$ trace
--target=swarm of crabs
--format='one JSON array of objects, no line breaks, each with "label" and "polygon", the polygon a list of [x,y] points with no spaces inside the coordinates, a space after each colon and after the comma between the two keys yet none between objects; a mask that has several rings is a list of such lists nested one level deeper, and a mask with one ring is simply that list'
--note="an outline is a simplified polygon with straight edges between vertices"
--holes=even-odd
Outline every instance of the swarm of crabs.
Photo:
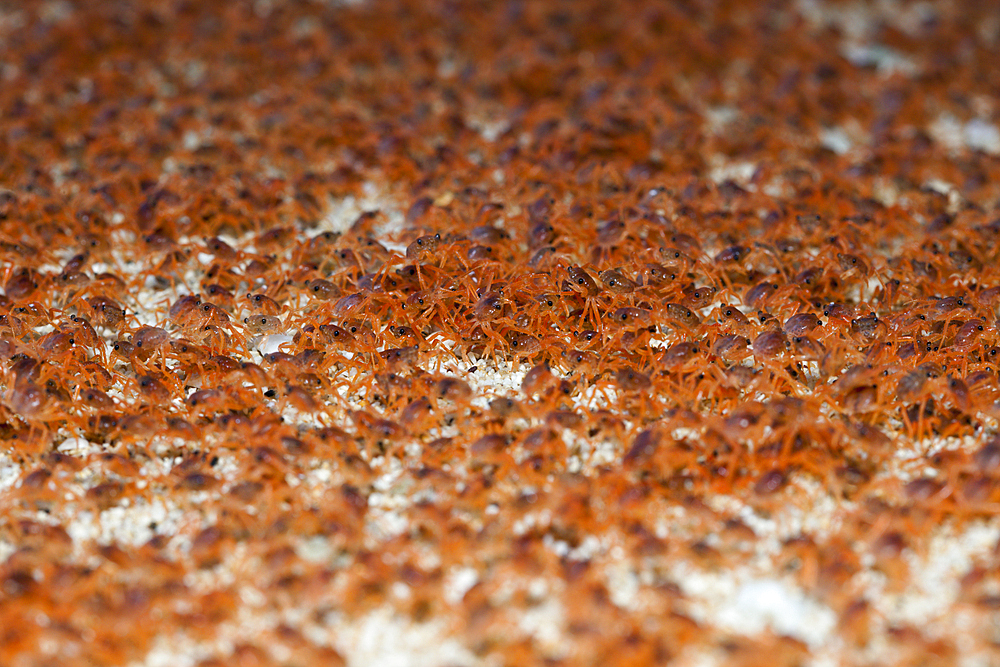
[{"label": "swarm of crabs", "polygon": [[[384,612],[457,643],[440,664],[655,664],[704,654],[729,664],[799,664],[822,647],[849,662],[949,662],[971,648],[996,658],[991,620],[1000,604],[1000,547],[980,549],[956,567],[947,603],[915,621],[899,605],[941,532],[993,526],[1000,504],[1000,320],[1000,140],[995,127],[996,23],[978,9],[935,7],[873,17],[857,35],[839,9],[638,2],[623,16],[594,3],[398,3],[101,3],[93,7],[31,3],[0,14],[0,41],[11,58],[0,99],[0,664],[130,664],[168,646],[182,646],[189,664],[364,664],[347,629]],[[832,618],[821,637],[776,622],[748,630],[721,623],[693,577],[738,571],[787,581]],[[947,624],[957,609],[971,625],[963,640]],[[804,518],[832,504],[822,528]]]}]

